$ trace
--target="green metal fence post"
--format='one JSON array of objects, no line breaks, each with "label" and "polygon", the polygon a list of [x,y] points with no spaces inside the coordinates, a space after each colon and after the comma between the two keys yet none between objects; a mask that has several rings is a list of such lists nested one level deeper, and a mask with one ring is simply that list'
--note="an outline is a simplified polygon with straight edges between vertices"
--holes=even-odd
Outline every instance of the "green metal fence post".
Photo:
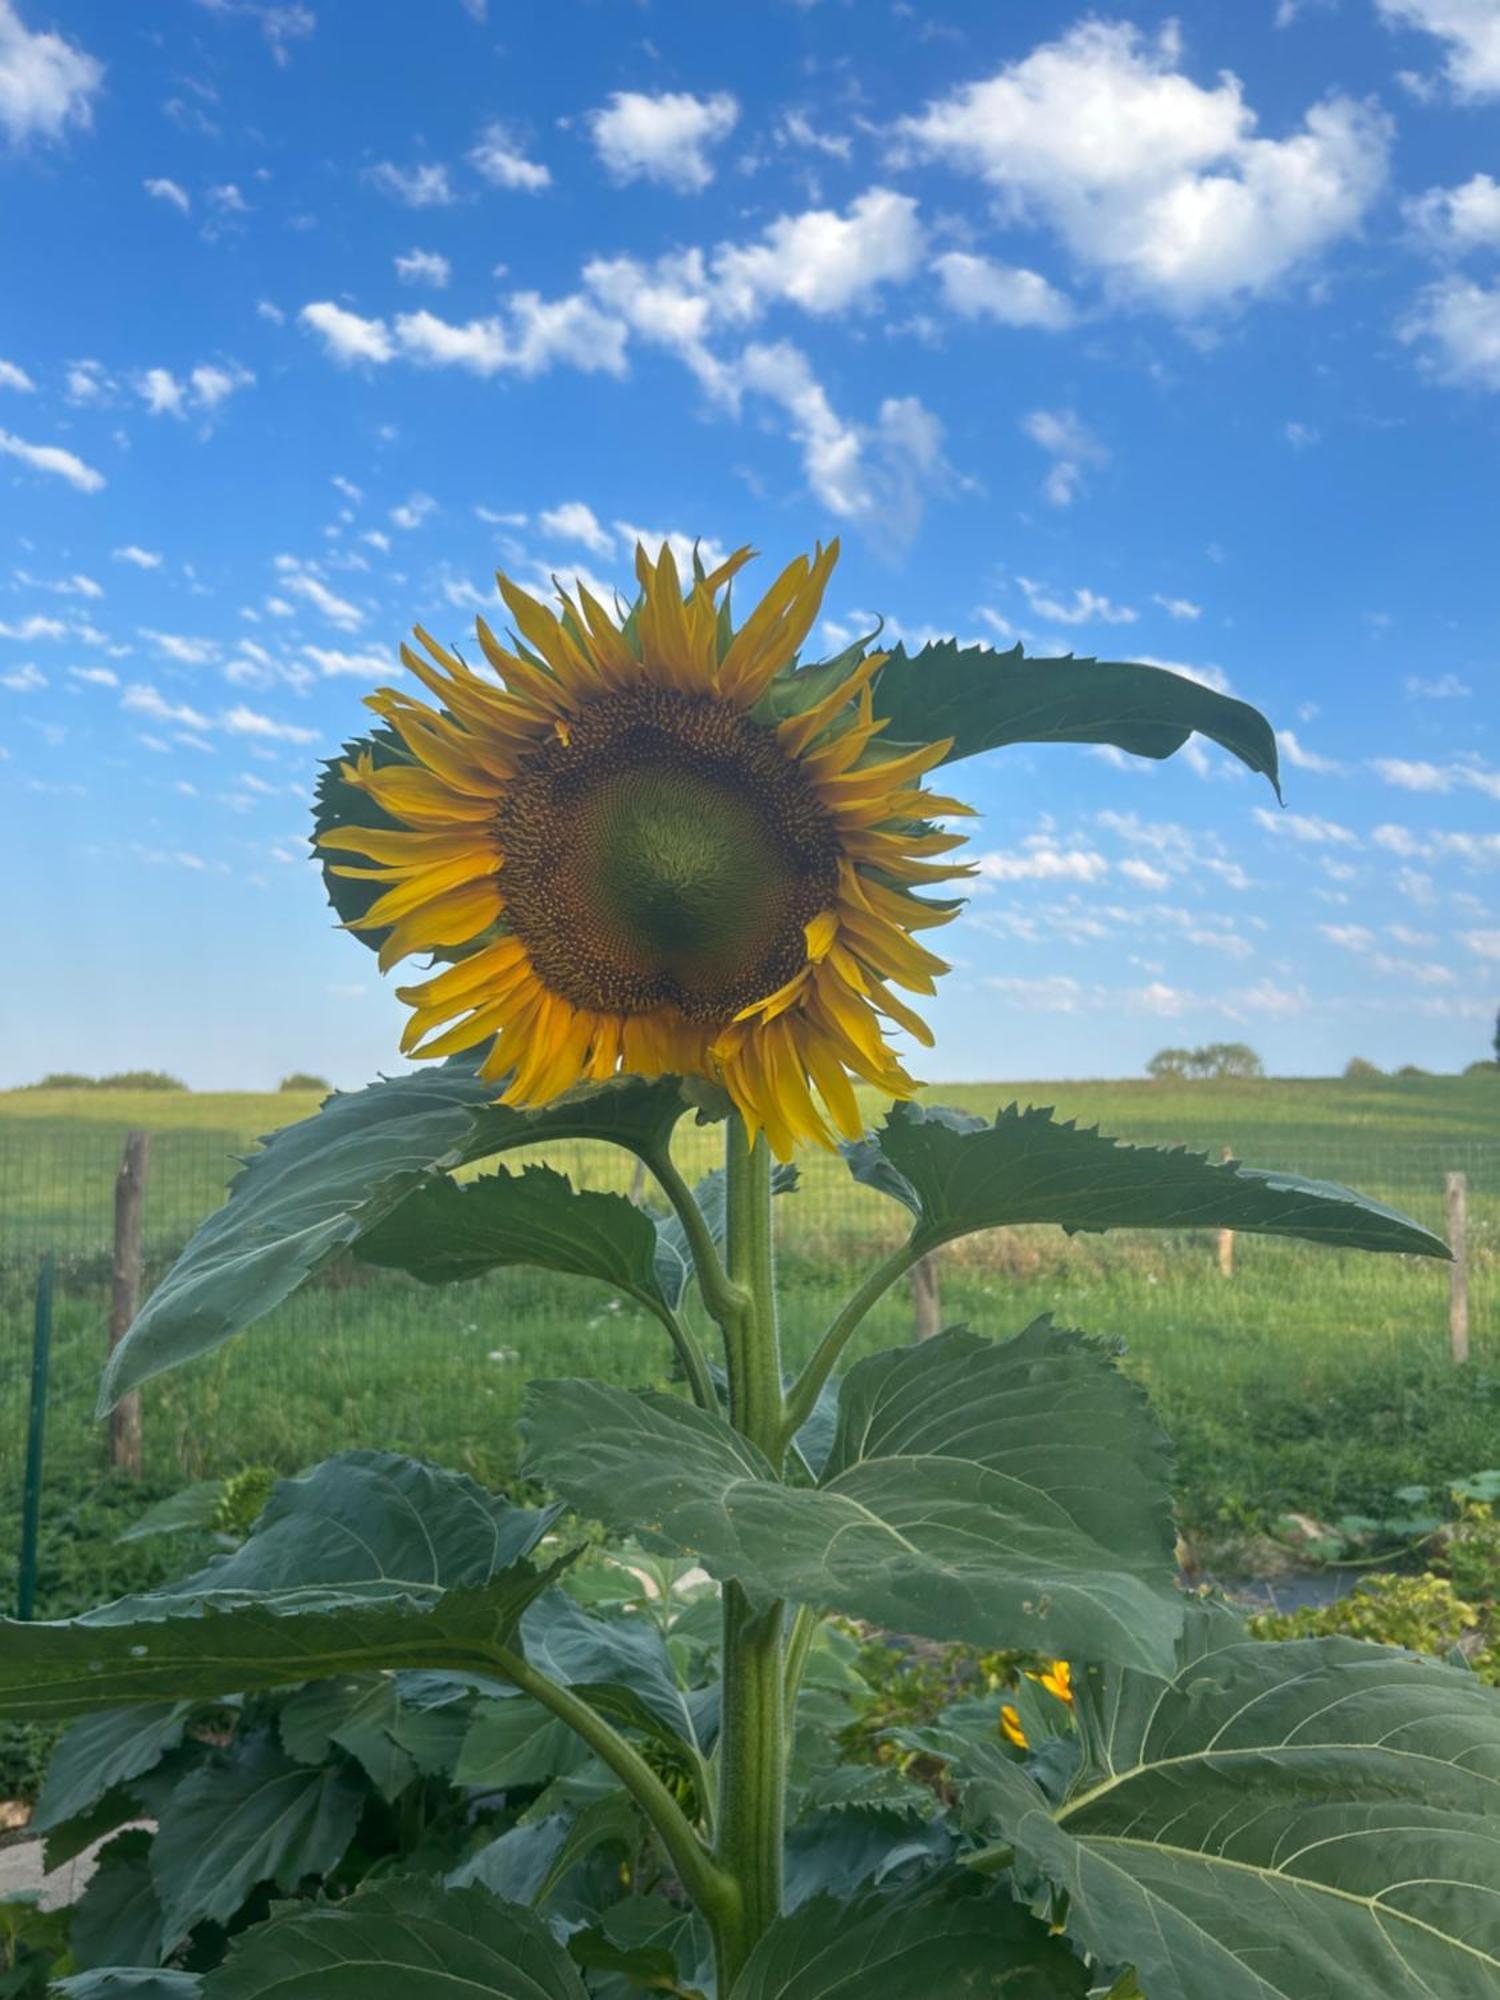
[{"label": "green metal fence post", "polygon": [[41,1256],[36,1284],[29,1414],[23,1496],[17,1615],[22,1621],[32,1618],[36,1596],[45,1424],[49,1381],[55,1258],[50,1250]]}]

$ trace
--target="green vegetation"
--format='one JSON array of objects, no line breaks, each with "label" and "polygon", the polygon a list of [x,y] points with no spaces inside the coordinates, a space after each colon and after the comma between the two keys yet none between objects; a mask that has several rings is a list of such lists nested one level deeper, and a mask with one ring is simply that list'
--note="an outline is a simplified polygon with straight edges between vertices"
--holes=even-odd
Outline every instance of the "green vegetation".
[{"label": "green vegetation", "polygon": [[1157,1081],[1191,1079],[1260,1079],[1265,1073],[1262,1059],[1249,1045],[1239,1042],[1206,1044],[1195,1048],[1167,1047],[1157,1052],[1146,1064],[1147,1075]]},{"label": "green vegetation", "polygon": [[313,1073],[302,1071],[296,1071],[284,1076],[278,1086],[278,1093],[316,1094],[321,1097],[329,1094],[332,1087],[327,1080]]}]

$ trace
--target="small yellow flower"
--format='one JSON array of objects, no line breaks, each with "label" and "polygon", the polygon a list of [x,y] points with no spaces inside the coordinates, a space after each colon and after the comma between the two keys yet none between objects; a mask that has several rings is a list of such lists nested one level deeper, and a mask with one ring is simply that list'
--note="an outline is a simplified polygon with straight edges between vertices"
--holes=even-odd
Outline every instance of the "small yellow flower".
[{"label": "small yellow flower", "polygon": [[1071,1681],[1071,1672],[1067,1660],[1053,1660],[1042,1673],[1029,1676],[1061,1702],[1071,1705],[1074,1699]]},{"label": "small yellow flower", "polygon": [[1018,1711],[1013,1704],[1004,1704],[1000,1711],[1000,1730],[1005,1739],[1015,1747],[1024,1750],[1029,1748],[1029,1742],[1021,1723]]},{"label": "small yellow flower", "polygon": [[403,1051],[433,1058],[487,1045],[480,1073],[503,1083],[503,1102],[539,1106],[584,1081],[673,1073],[713,1078],[782,1159],[805,1139],[826,1145],[864,1130],[850,1078],[903,1098],[917,1088],[884,1039],[890,1022],[930,1045],[930,1031],[893,986],[928,995],[946,965],[913,935],[958,913],[913,891],[968,870],[942,858],[962,841],[931,822],[968,809],[921,787],[948,744],[881,745],[870,687],[885,655],[859,657],[794,690],[787,688],[837,555],[837,544],[791,563],[737,631],[719,598],[751,553],[743,548],[684,594],[669,547],[653,562],[638,548],[639,608],[617,623],[581,584],[557,616],[502,575],[496,580],[518,636],[512,651],[479,619],[476,637],[489,671],[475,670],[420,629],[401,659],[439,705],[387,688],[368,700],[404,748],[387,762],[365,753],[342,772],[382,810],[384,826],[334,825],[319,842],[368,865],[339,864],[334,872],[379,884],[380,896],[353,927],[383,932],[382,969],[412,954],[440,952],[452,962],[398,994],[412,1009]]}]

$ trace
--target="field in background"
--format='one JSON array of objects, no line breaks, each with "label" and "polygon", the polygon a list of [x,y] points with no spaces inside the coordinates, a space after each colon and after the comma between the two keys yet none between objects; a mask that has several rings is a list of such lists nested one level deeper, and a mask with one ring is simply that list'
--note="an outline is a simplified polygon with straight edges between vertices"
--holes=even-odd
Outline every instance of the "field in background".
[{"label": "field in background", "polygon": [[[1211,1236],[1135,1233],[1069,1240],[1056,1230],[995,1231],[941,1253],[943,1319],[1004,1335],[1040,1311],[1126,1342],[1127,1366],[1146,1382],[1178,1447],[1181,1509],[1190,1530],[1215,1538],[1260,1528],[1282,1511],[1381,1511],[1394,1486],[1500,1465],[1500,1082],[1480,1077],[1339,1081],[940,1085],[930,1097],[989,1114],[1008,1100],[1049,1104],[1130,1140],[1191,1146],[1351,1183],[1442,1227],[1444,1172],[1461,1168],[1471,1179],[1473,1364],[1460,1373],[1447,1362],[1445,1269],[1425,1262],[1240,1238],[1232,1280],[1219,1276]],[[529,1376],[594,1371],[631,1384],[665,1378],[665,1341],[645,1313],[585,1282],[519,1271],[431,1293],[398,1276],[342,1263],[245,1337],[145,1390],[147,1484],[152,1493],[259,1462],[290,1470],[351,1442],[417,1450],[500,1481],[512,1470],[520,1389]],[[34,1283],[39,1252],[52,1248],[59,1264],[46,1492],[50,1520],[87,1501],[102,1481],[102,1437],[90,1414],[105,1339],[114,1176],[126,1130],[140,1124],[154,1133],[145,1229],[153,1278],[220,1198],[233,1162],[260,1134],[317,1108],[314,1096],[28,1091],[0,1094],[0,1594],[14,1551]],[[862,1263],[900,1235],[901,1211],[851,1180],[837,1159],[811,1159],[799,1190],[779,1203],[789,1361],[800,1362]],[[608,1149],[567,1146],[548,1155],[590,1186],[627,1186],[630,1162]],[[870,1318],[862,1350],[911,1336],[911,1294],[900,1286]],[[712,1165],[718,1135],[684,1127],[680,1152],[690,1170]]]}]

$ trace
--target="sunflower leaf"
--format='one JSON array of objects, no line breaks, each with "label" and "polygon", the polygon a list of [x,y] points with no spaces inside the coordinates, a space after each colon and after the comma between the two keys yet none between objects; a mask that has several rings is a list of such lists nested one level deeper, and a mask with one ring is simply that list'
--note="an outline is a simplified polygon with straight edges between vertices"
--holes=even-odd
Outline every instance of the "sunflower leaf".
[{"label": "sunflower leaf", "polygon": [[[656,1242],[655,1266],[657,1283],[668,1305],[677,1310],[695,1276],[692,1253],[679,1217],[674,1212],[655,1218]],[[716,1246],[723,1246],[726,1227],[726,1178],[724,1168],[713,1168],[694,1188],[693,1195]],[[772,1168],[771,1187],[772,1195],[790,1193],[799,1186],[799,1171],[793,1164],[775,1163]]]},{"label": "sunflower leaf", "polygon": [[270,1135],[237,1175],[225,1205],[203,1223],[114,1351],[101,1388],[100,1413],[145,1380],[211,1350],[282,1302],[328,1260],[350,1247],[442,1171],[522,1146],[564,1138],[599,1139],[638,1153],[659,1152],[689,1106],[677,1079],[623,1078],[573,1091],[532,1112],[496,1103],[501,1085],[478,1076],[478,1056],[468,1056],[329,1098],[317,1114]]},{"label": "sunflower leaf", "polygon": [[309,1906],[278,1915],[238,1936],[225,1963],[206,1979],[204,2000],[444,2000],[460,1993],[496,2000],[586,2000],[585,1986],[567,1953],[541,1921],[515,1904],[502,1903],[483,1888],[445,1889],[414,1877],[367,1886],[337,1905]]},{"label": "sunflower leaf", "polygon": [[932,1729],[907,1738],[950,1760],[970,1826],[1002,1844],[1025,1880],[1049,1883],[1063,1900],[1068,1928],[1080,1946],[1106,1962],[1132,1961],[1151,2000],[1301,2000],[1314,1989],[1328,2000],[1365,2000],[1374,1993],[1442,1994],[1445,2000],[1489,2000],[1500,1988],[1500,1695],[1468,1673],[1393,1649],[1345,1639],[1221,1644],[1223,1631],[1169,1680],[1119,1669],[1086,1677],[1078,1689],[1081,1733],[1093,1756],[1057,1806],[996,1745]]},{"label": "sunflower leaf", "polygon": [[988,1645],[1003,1631],[1008,1642],[1055,1654],[1165,1666],[1181,1626],[1166,1483],[1166,1450],[1139,1393],[1098,1346],[1040,1321],[1009,1342],[995,1343],[963,1331],[860,1362],[844,1380],[835,1444],[819,1487],[785,1486],[759,1451],[719,1419],[669,1395],[636,1394],[581,1379],[533,1384],[529,1405],[530,1466],[582,1513],[702,1561],[715,1576],[909,1632]]},{"label": "sunflower leaf", "polygon": [[888,720],[884,741],[919,743],[951,736],[950,762],[1016,742],[1065,742],[1110,745],[1132,754],[1155,759],[1170,757],[1196,732],[1209,737],[1271,783],[1280,798],[1278,757],[1274,731],[1257,709],[1188,678],[1158,667],[1085,658],[1027,659],[1019,645],[1005,652],[946,640],[925,646],[912,656],[898,646],[879,674],[874,696],[875,714]]},{"label": "sunflower leaf", "polygon": [[147,1968],[111,1966],[76,1973],[56,1981],[52,1990],[63,2000],[197,2000],[202,1993],[201,1979],[198,1974]]},{"label": "sunflower leaf", "polygon": [[1229,1228],[1242,1232],[1296,1237],[1337,1247],[1449,1257],[1447,1246],[1423,1226],[1391,1208],[1337,1184],[1223,1162],[1184,1150],[1131,1146],[1057,1118],[1050,1109],[1010,1105],[993,1122],[944,1107],[898,1104],[878,1132],[844,1149],[853,1177],[903,1203],[916,1217],[912,1246],[922,1253],[963,1234],[1001,1225],[1053,1222],[1071,1233],[1117,1228]]},{"label": "sunflower leaf", "polygon": [[770,1926],[729,1993],[728,2000],[803,2000],[810,1994],[878,1994],[881,2000],[929,2000],[936,1994],[991,1995],[1004,2000],[1083,2000],[1090,1983],[1086,1969],[1067,1947],[996,1883],[977,1895],[959,1870],[951,1870],[902,1890],[868,1892],[849,1904],[822,1894]]}]

